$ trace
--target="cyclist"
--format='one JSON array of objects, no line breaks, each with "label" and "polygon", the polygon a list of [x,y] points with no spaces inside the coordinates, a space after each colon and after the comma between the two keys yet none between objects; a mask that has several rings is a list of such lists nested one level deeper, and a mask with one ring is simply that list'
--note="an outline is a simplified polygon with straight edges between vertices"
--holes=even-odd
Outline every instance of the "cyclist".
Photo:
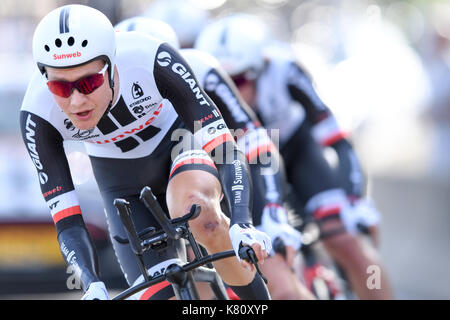
[{"label": "cyclist", "polygon": [[[334,117],[315,91],[309,77],[296,61],[288,53],[273,49],[266,56],[263,52],[268,39],[268,33],[265,26],[258,18],[245,14],[236,14],[216,20],[205,28],[196,40],[196,48],[213,54],[232,78],[246,102],[253,107],[267,129],[280,129],[280,151],[285,163],[288,180],[305,209],[317,222],[321,231],[321,237],[325,247],[332,257],[344,270],[348,276],[353,288],[360,298],[366,299],[379,298],[391,298],[387,277],[383,271],[381,277],[382,288],[378,290],[370,290],[366,285],[367,269],[370,265],[379,264],[377,259],[361,248],[359,239],[347,231],[341,218],[341,211],[347,204],[345,192],[331,170],[317,141],[324,145],[332,145],[337,149],[342,168],[358,173],[358,184],[362,182],[359,166],[354,160],[352,148],[339,128]],[[359,184],[355,192],[360,191]]]},{"label": "cyclist", "polygon": [[[236,252],[242,244],[251,246],[259,260],[263,260],[271,248],[270,238],[253,227],[250,215],[251,205],[251,181],[245,156],[237,147],[217,108],[196,81],[188,64],[173,48],[159,40],[139,33],[116,33],[107,17],[97,10],[84,5],[68,5],[53,10],[41,20],[33,35],[33,55],[39,69],[31,79],[23,101],[20,116],[23,139],[37,171],[41,187],[55,223],[61,251],[66,262],[77,270],[85,294],[82,299],[108,299],[107,291],[97,272],[97,256],[84,223],[63,146],[64,139],[84,142],[104,204],[113,248],[129,285],[143,280],[129,245],[116,242],[114,236],[127,237],[113,204],[114,198],[123,198],[130,202],[133,222],[139,230],[158,224],[139,200],[140,189],[149,185],[161,204],[173,218],[184,215],[195,202],[202,207],[201,215],[190,224],[194,237],[211,253],[232,249]],[[215,266],[222,279],[243,299],[270,299],[267,288],[252,266],[238,257],[218,261]],[[145,252],[143,259],[152,276],[180,258],[175,246],[163,252]],[[153,286],[142,294],[140,298],[165,299],[173,297],[173,291],[168,282]],[[220,211],[220,199],[223,192],[232,217],[227,217]]]},{"label": "cyclist", "polygon": [[[285,180],[283,164],[277,149],[251,109],[243,100],[234,84],[227,74],[223,71],[218,62],[213,56],[195,49],[181,49],[180,52],[190,65],[200,83],[209,97],[214,101],[222,115],[228,127],[234,131],[234,135],[238,145],[249,161],[253,184],[253,220],[256,227],[271,236],[272,241],[279,237],[286,243],[288,262],[286,263],[282,257],[272,252],[270,256],[261,267],[268,280],[269,290],[273,299],[312,299],[312,295],[303,285],[291,270],[294,256],[301,245],[301,234],[289,224],[287,213],[283,204],[285,196],[283,187]],[[180,49],[176,33],[169,25],[159,20],[140,17],[135,17],[124,20],[115,26],[116,31],[133,31],[142,32],[165,41],[175,48]]]}]

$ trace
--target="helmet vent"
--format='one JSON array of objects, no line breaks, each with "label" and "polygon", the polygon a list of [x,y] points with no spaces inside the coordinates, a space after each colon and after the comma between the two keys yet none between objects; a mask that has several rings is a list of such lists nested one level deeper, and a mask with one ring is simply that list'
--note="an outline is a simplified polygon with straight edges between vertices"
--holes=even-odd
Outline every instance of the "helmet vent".
[{"label": "helmet vent", "polygon": [[47,45],[44,46],[44,47],[47,52],[51,51],[50,50],[49,46]]},{"label": "helmet vent", "polygon": [[75,41],[73,37],[70,37],[67,42],[69,46],[73,46]]},{"label": "helmet vent", "polygon": [[88,43],[87,39],[86,41],[85,39],[82,43],[82,47],[86,47]]},{"label": "helmet vent", "polygon": [[59,48],[62,46],[62,42],[58,37],[55,41],[55,45]]}]

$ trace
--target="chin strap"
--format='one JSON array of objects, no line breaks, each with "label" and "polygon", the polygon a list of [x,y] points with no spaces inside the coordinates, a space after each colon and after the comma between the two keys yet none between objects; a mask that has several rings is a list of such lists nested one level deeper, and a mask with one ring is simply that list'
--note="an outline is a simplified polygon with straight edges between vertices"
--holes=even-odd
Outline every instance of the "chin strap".
[{"label": "chin strap", "polygon": [[109,113],[111,108],[112,108],[114,97],[115,92],[114,91],[114,80],[111,80],[110,83],[110,87],[112,91],[112,98],[109,103],[109,104],[102,117],[102,118],[106,117],[108,113]]}]

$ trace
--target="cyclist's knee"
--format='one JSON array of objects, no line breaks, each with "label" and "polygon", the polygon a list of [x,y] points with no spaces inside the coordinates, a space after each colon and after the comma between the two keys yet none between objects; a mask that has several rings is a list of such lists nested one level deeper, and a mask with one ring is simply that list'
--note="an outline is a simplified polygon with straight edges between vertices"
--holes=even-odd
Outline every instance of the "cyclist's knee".
[{"label": "cyclist's knee", "polygon": [[334,236],[322,239],[324,245],[327,249],[334,257],[338,259],[341,264],[345,265],[349,265],[356,266],[361,264],[365,260],[365,255],[362,247],[357,237],[346,232],[343,232]]},{"label": "cyclist's knee", "polygon": [[302,294],[301,286],[302,285],[298,277],[293,273],[280,255],[274,255],[267,259],[261,267],[262,271],[266,276],[268,280],[268,287],[272,300],[296,300],[313,299],[312,294]]},{"label": "cyclist's knee", "polygon": [[167,197],[166,197],[170,215],[173,217],[180,217],[188,212],[192,204],[198,204],[202,206],[201,216],[203,216],[204,212],[211,211],[213,206],[219,206],[221,194],[221,186],[217,178],[210,174],[199,170],[188,171],[182,172],[173,177],[169,183],[167,190]]},{"label": "cyclist's knee", "polygon": [[227,220],[220,210],[220,204],[219,199],[212,197],[206,193],[199,191],[193,191],[188,194],[186,199],[185,208],[190,208],[193,204],[197,204],[201,206],[201,211],[200,215],[189,223],[192,231],[199,242],[203,244],[212,244],[217,241],[222,241],[218,236],[225,231],[226,233],[228,224]]}]

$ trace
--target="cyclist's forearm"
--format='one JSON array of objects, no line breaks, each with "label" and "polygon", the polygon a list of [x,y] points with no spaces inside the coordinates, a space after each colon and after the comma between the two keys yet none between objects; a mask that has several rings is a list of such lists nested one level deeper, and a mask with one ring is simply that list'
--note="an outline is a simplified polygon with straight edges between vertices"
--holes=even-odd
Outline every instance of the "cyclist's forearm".
[{"label": "cyclist's forearm", "polygon": [[277,150],[274,150],[260,154],[260,159],[254,163],[250,160],[250,167],[254,189],[256,184],[258,183],[264,196],[264,200],[265,204],[272,203],[282,204],[284,200],[284,187],[286,183],[286,177],[283,162]]},{"label": "cyclist's forearm", "polygon": [[223,191],[231,213],[231,220],[230,225],[237,223],[252,223],[251,211],[252,201],[252,183],[248,164],[244,155],[236,146],[233,147],[229,146],[230,142],[226,142],[224,149],[226,150],[223,154],[223,159],[219,159],[215,161],[221,180]]},{"label": "cyclist's forearm", "polygon": [[284,188],[286,184],[286,179],[282,161],[277,151],[273,152],[268,152],[261,155],[264,159],[271,159],[268,163],[260,161],[250,161],[250,168],[253,186],[254,194],[259,194],[259,201],[262,203],[254,203],[253,212],[253,220],[255,227],[261,224],[263,211],[266,206],[282,206],[285,198],[285,192]]},{"label": "cyclist's forearm", "polygon": [[93,244],[87,229],[83,221],[81,215],[70,219],[72,221],[65,221],[63,220],[57,223],[58,242],[59,242],[61,252],[67,264],[73,267],[76,275],[79,279],[83,290],[86,291],[91,283],[94,282],[99,281],[98,272],[97,273],[98,267],[97,255]]}]

